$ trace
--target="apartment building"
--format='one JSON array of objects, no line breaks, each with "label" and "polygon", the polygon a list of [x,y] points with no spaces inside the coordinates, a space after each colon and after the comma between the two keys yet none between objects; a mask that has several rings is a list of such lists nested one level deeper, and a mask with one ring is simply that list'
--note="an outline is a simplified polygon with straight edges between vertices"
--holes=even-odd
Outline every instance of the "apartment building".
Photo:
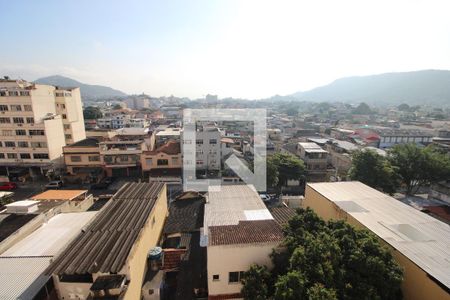
[{"label": "apartment building", "polygon": [[0,165],[3,169],[3,173],[8,175],[10,170],[17,168],[28,168],[30,175],[42,173],[49,169],[62,164],[62,149],[65,145],[85,138],[84,121],[81,106],[80,90],[76,88],[63,89],[55,86],[36,84],[20,80],[12,80],[6,77],[5,79],[0,79],[0,148]]},{"label": "apartment building", "polygon": [[83,179],[87,177],[99,177],[103,172],[103,164],[101,163],[99,143],[98,139],[92,138],[87,138],[77,142],[63,147],[64,159],[66,167],[66,171],[71,175],[76,175]]},{"label": "apartment building", "polygon": [[116,193],[83,230],[58,256],[44,273],[45,276],[52,275],[58,299],[141,299],[144,276],[148,268],[147,259],[149,250],[156,246],[160,238],[167,214],[167,203],[166,186],[161,183],[127,183]]},{"label": "apartment building", "polygon": [[326,181],[327,169],[328,152],[315,143],[307,142],[299,142],[297,145],[297,154],[304,162],[306,167],[307,175],[309,181]]},{"label": "apartment building", "polygon": [[450,242],[450,226],[420,211],[360,182],[334,182],[332,183],[315,183],[307,184],[305,194],[304,206],[312,208],[318,215],[326,220],[343,220],[360,229],[366,229],[375,234],[379,239],[391,252],[394,258],[404,270],[404,280],[402,284],[403,295],[404,299],[450,299],[450,265],[448,251],[448,246]]},{"label": "apartment building", "polygon": [[172,177],[181,177],[182,169],[182,157],[181,152],[180,143],[176,141],[168,141],[167,143],[152,151],[143,151],[141,157],[141,161],[142,171],[145,177],[166,177],[168,176]]}]

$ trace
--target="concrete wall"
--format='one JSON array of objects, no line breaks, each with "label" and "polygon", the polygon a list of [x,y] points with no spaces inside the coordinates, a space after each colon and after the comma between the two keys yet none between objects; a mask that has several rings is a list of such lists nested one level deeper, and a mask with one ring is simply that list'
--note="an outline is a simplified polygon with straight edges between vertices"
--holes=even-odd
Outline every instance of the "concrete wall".
[{"label": "concrete wall", "polygon": [[120,273],[127,274],[127,277],[130,281],[125,295],[123,299],[126,300],[130,300],[141,299],[141,294],[144,276],[147,269],[147,256],[150,249],[158,244],[168,211],[167,206],[167,193],[165,185],[155,204],[151,213],[132,248],[126,264]]},{"label": "concrete wall", "polygon": [[[217,246],[207,246],[207,255],[208,285],[209,295],[232,294],[241,292],[242,284],[240,283],[229,283],[229,272],[243,271],[247,271],[252,264],[267,265],[265,266],[271,267],[272,263],[269,255],[278,244],[279,243],[264,243],[260,244],[225,245]],[[213,275],[219,275],[219,280],[213,282]]]},{"label": "concrete wall", "polygon": [[[402,288],[404,299],[418,300],[427,299],[450,299],[450,295],[436,283],[420,268],[410,260],[383,240],[380,239],[383,245],[388,247],[397,263],[404,269],[404,280],[402,286]],[[332,202],[307,185],[305,195],[304,207],[310,207],[321,217],[326,220],[334,219],[335,220],[344,220],[359,229],[367,229],[367,228]]]},{"label": "concrete wall", "polygon": [[[63,148],[66,144],[64,135],[64,131],[61,117],[59,116],[54,119],[50,120],[44,120],[46,139],[47,137],[48,152],[50,160],[53,160],[62,158],[62,152]],[[36,139],[34,135],[32,139]]]}]

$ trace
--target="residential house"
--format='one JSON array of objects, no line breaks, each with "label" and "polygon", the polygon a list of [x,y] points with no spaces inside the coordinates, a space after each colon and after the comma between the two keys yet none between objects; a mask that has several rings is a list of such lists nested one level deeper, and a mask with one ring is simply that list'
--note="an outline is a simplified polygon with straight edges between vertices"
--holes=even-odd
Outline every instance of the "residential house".
[{"label": "residential house", "polygon": [[307,175],[307,180],[315,182],[320,181],[327,181],[328,152],[315,143],[299,142],[297,145],[297,155],[304,161],[306,169]]}]

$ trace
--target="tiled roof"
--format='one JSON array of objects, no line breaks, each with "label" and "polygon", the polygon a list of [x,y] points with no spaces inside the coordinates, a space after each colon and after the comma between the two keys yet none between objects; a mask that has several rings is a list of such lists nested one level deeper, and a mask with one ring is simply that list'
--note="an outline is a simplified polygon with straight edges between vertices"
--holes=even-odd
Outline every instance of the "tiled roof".
[{"label": "tiled roof", "polygon": [[188,250],[184,249],[164,249],[164,255],[162,269],[165,270],[171,270],[178,269],[179,266],[183,256],[186,252]]},{"label": "tiled roof", "polygon": [[204,199],[195,199],[193,200],[177,200],[171,203],[169,210],[169,215],[166,221],[163,231],[166,234],[195,231],[200,229],[203,225],[204,203]]},{"label": "tiled roof", "polygon": [[48,190],[32,197],[30,198],[33,200],[71,200],[87,192],[87,190]]},{"label": "tiled roof", "polygon": [[151,155],[157,154],[160,153],[164,153],[170,155],[176,155],[181,153],[181,150],[180,143],[175,141],[169,140],[171,141],[169,141],[160,147],[152,151],[145,151],[144,154]]},{"label": "tiled roof", "polygon": [[244,244],[258,243],[275,242],[283,240],[283,233],[279,225],[273,220],[259,220],[257,221],[240,221],[238,225],[213,226],[209,227],[210,234],[209,235],[209,242],[210,246],[221,245]]},{"label": "tiled roof", "polygon": [[56,259],[52,265],[46,270],[46,274],[78,274],[95,273],[99,272],[104,273],[116,273],[120,271],[124,265],[128,257],[129,253],[139,234],[150,215],[156,200],[163,190],[164,184],[157,182],[151,183],[127,183],[119,190],[97,214],[86,229],[74,239],[60,255]]},{"label": "tiled roof", "polygon": [[276,223],[280,225],[281,226],[285,225],[292,217],[296,215],[296,210],[288,207],[283,206],[281,207],[274,207],[269,209]]}]

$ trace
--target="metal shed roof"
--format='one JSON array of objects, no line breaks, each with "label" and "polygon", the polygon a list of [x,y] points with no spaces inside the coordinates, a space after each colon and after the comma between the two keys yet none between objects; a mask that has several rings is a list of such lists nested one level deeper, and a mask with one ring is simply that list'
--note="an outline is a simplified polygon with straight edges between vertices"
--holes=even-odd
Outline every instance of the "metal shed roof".
[{"label": "metal shed roof", "polygon": [[307,185],[313,189],[353,217],[360,223],[404,255],[432,277],[439,281],[448,288],[450,288],[450,226],[438,220],[360,182],[336,182],[332,183],[311,183]]}]

